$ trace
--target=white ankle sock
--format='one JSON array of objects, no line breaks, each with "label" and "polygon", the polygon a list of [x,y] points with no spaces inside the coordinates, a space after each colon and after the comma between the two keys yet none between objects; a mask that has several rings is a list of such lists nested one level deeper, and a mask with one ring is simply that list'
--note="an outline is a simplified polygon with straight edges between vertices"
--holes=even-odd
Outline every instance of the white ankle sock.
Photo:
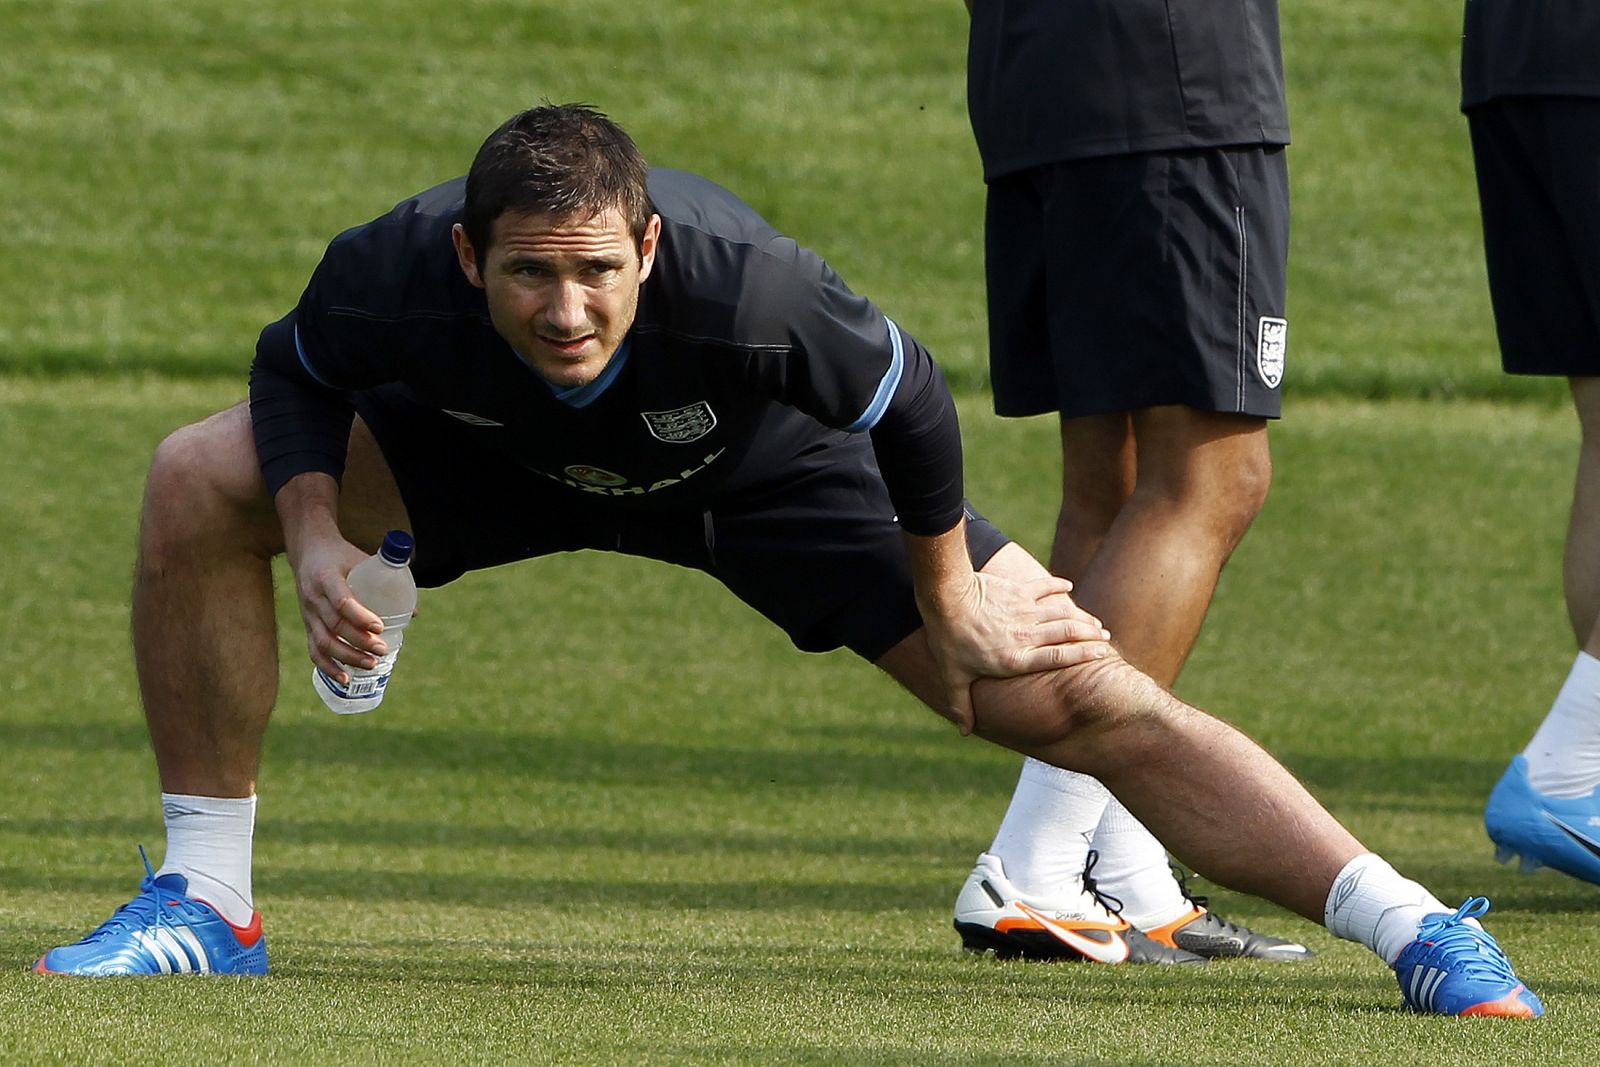
[{"label": "white ankle sock", "polygon": [[1184,895],[1171,870],[1166,849],[1120,802],[1111,798],[1089,843],[1099,856],[1091,873],[1099,891],[1119,905],[1122,917],[1134,926],[1143,930],[1155,929],[1175,921],[1193,910],[1194,906]]},{"label": "white ankle sock", "polygon": [[1600,660],[1584,652],[1580,652],[1550,711],[1525,749],[1530,785],[1539,792],[1558,797],[1578,797],[1587,795],[1600,785]]},{"label": "white ankle sock", "polygon": [[163,812],[167,833],[167,849],[158,875],[179,873],[189,881],[188,894],[211,905],[229,922],[241,927],[250,924],[253,912],[251,865],[256,798],[221,798],[161,793]]},{"label": "white ankle sock", "polygon": [[1452,911],[1421,885],[1402,876],[1377,854],[1367,853],[1350,860],[1335,879],[1325,906],[1325,925],[1334,935],[1366,945],[1392,966],[1405,946],[1415,940],[1422,919],[1429,914]]},{"label": "white ankle sock", "polygon": [[988,852],[1000,858],[1010,881],[1026,894],[1054,897],[1070,891],[1080,891],[1090,839],[1110,799],[1110,793],[1096,779],[1074,772],[1063,770],[1030,758],[1026,760],[1010,805]]}]

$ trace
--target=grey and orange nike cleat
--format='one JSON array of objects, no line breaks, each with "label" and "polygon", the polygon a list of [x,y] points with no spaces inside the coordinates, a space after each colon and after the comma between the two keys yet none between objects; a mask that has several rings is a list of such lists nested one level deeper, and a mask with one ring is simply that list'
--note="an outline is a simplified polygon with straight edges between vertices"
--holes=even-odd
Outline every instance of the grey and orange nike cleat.
[{"label": "grey and orange nike cleat", "polygon": [[1224,919],[1208,909],[1208,898],[1190,893],[1187,882],[1188,876],[1174,868],[1182,893],[1192,906],[1189,912],[1162,926],[1144,929],[1144,933],[1154,941],[1171,947],[1184,949],[1209,958],[1251,958],[1280,962],[1296,962],[1312,959],[1316,954],[1303,944],[1263,934]]},{"label": "grey and orange nike cleat", "polygon": [[979,954],[990,952],[1001,959],[1084,961],[1107,964],[1135,963],[1193,965],[1206,964],[1206,957],[1152,940],[1107,909],[1089,889],[1058,899],[1027,898],[1006,877],[1000,859],[986,852],[980,856],[956,901],[954,926],[967,950]]}]

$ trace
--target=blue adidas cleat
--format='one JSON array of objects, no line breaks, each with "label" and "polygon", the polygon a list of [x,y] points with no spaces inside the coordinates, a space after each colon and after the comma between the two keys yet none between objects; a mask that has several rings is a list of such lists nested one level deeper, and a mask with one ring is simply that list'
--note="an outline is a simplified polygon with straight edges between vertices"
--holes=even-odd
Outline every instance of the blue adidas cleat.
[{"label": "blue adidas cleat", "polygon": [[1415,1011],[1456,1016],[1493,1016],[1533,1018],[1545,1013],[1541,1000],[1513,973],[1509,960],[1491,935],[1465,921],[1483,916],[1491,907],[1485,897],[1472,897],[1453,913],[1436,913],[1423,918],[1417,938],[1404,948],[1394,966],[1405,1006]]},{"label": "blue adidas cleat", "polygon": [[1520,854],[1522,870],[1529,871],[1545,866],[1589,882],[1600,884],[1600,795],[1600,791],[1573,798],[1554,797],[1536,791],[1529,783],[1525,756],[1515,756],[1492,792],[1484,813],[1485,828],[1496,846],[1496,860],[1506,862]]},{"label": "blue adidas cleat", "polygon": [[187,895],[187,879],[175,873],[156,877],[141,847],[147,874],[138,895],[82,940],[50,950],[32,968],[37,973],[92,976],[180,974],[184,973],[261,975],[268,972],[267,954],[260,912],[255,912],[248,927],[236,927],[226,920],[210,905]]}]

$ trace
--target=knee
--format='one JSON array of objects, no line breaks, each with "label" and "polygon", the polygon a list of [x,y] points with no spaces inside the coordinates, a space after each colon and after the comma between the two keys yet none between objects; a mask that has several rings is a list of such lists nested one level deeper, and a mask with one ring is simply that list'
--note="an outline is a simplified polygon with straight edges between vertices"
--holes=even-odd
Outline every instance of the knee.
[{"label": "knee", "polygon": [[142,562],[179,561],[204,554],[209,546],[232,545],[270,556],[276,549],[276,526],[254,460],[253,441],[246,450],[229,433],[227,427],[214,419],[181,428],[168,436],[156,449],[146,482],[140,529],[140,554]]},{"label": "knee", "polygon": [[1150,505],[1166,512],[1198,537],[1210,538],[1225,555],[1239,543],[1265,504],[1272,480],[1271,456],[1263,441],[1260,447],[1233,450],[1211,457],[1201,450],[1176,470],[1160,471],[1147,478],[1142,477],[1136,492],[1150,495]]},{"label": "knee", "polygon": [[1177,702],[1156,683],[1117,655],[1072,667],[1014,678],[981,680],[973,686],[976,733],[988,740],[1032,755],[1062,747],[1084,753],[1107,736],[1132,737],[1141,726],[1170,713]]},{"label": "knee", "polygon": [[1272,469],[1270,454],[1263,448],[1238,459],[1216,478],[1222,484],[1215,486],[1214,507],[1217,513],[1217,529],[1231,547],[1239,542],[1263,507],[1271,485]]}]

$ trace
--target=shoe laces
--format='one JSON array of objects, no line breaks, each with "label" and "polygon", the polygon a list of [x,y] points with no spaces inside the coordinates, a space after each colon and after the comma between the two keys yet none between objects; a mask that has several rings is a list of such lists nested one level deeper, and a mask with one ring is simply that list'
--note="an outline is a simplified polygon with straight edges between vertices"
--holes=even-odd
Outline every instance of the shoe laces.
[{"label": "shoe laces", "polygon": [[1468,924],[1466,920],[1479,918],[1488,912],[1491,904],[1486,897],[1470,897],[1452,914],[1438,913],[1426,917],[1419,927],[1418,940],[1433,946],[1436,951],[1451,955],[1451,972],[1475,978],[1493,978],[1511,982],[1519,982],[1506,955],[1492,936],[1480,928]]},{"label": "shoe laces", "polygon": [[1179,889],[1184,898],[1196,907],[1208,911],[1209,897],[1192,892],[1189,887],[1189,879],[1195,876],[1194,872],[1189,871],[1174,864],[1169,864],[1169,868],[1178,884]]},{"label": "shoe laces", "polygon": [[1209,897],[1190,891],[1189,878],[1194,877],[1194,873],[1173,864],[1169,865],[1182,896],[1202,913],[1198,918],[1204,921],[1209,927],[1219,930],[1225,934],[1243,937],[1255,937],[1254,931],[1218,916],[1209,909]]},{"label": "shoe laces", "polygon": [[175,921],[169,912],[182,911],[187,902],[180,898],[174,901],[175,907],[162,904],[162,894],[170,892],[156,885],[156,876],[145,849],[141,843],[139,851],[146,873],[141,882],[139,894],[123,905],[108,919],[82,939],[80,943],[92,943],[133,930],[160,927],[176,928],[182,924]]},{"label": "shoe laces", "polygon": [[1092,848],[1087,851],[1082,881],[1084,891],[1094,898],[1105,909],[1120,918],[1123,906],[1123,901],[1101,890],[1093,877],[1092,872],[1099,859],[1099,852]]}]

